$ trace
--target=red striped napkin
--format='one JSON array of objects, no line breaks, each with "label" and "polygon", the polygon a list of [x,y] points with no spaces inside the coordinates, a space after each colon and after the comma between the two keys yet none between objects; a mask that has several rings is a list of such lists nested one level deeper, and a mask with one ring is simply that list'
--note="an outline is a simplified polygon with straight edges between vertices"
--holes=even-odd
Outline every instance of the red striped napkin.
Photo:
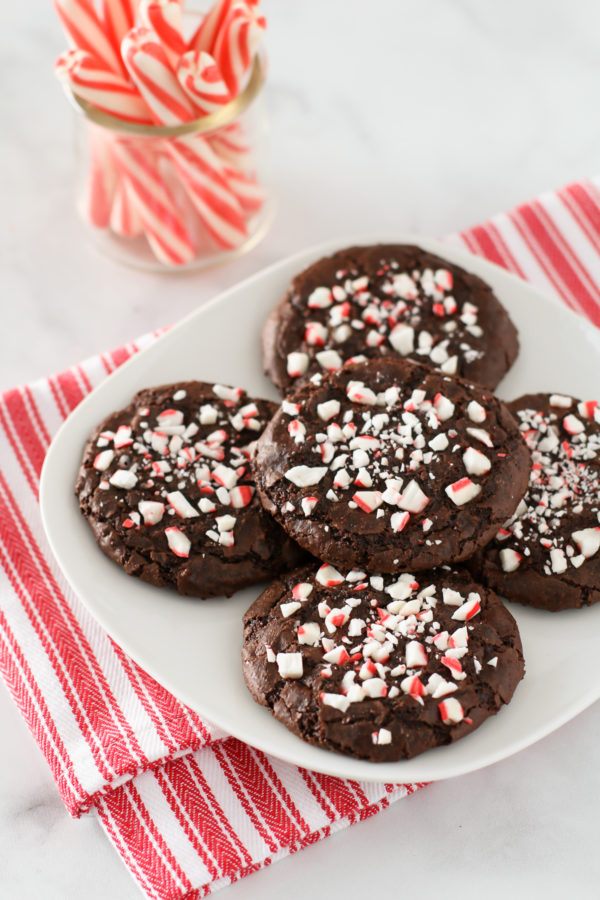
[{"label": "red striped napkin", "polygon": [[[412,792],[418,785],[361,784],[324,776],[288,765],[222,734],[182,704],[139,668],[101,629],[70,590],[51,555],[42,530],[38,506],[39,477],[47,446],[60,423],[88,392],[131,355],[156,339],[155,334],[110,354],[99,356],[60,374],[0,395],[0,669],[7,685],[49,763],[66,806],[73,816],[95,809],[113,845],[148,898],[198,898],[377,811]],[[501,265],[562,298],[570,306],[600,326],[600,179],[577,183],[540,198],[449,239]]]}]

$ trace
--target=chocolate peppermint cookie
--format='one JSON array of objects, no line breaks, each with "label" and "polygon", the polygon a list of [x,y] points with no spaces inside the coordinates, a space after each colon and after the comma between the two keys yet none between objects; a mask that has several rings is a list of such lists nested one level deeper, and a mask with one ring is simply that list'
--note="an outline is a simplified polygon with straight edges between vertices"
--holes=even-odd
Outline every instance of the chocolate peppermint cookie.
[{"label": "chocolate peppermint cookie", "polygon": [[414,246],[379,245],[345,249],[315,263],[295,277],[287,294],[268,319],[263,334],[264,370],[283,394],[316,372],[337,370],[348,360],[394,355],[411,358],[447,374],[458,375],[493,389],[513,363],[518,353],[517,332],[506,312],[487,284],[478,277],[443,259]]},{"label": "chocolate peppermint cookie", "polygon": [[514,618],[492,591],[477,584],[465,570],[438,569],[417,575],[369,576],[356,568],[344,574],[327,564],[317,569],[310,566],[277,580],[255,601],[244,617],[243,673],[248,687],[256,702],[269,707],[276,718],[307,742],[356,757],[378,762],[412,758],[428,749],[463,738],[510,700],[524,672],[521,642]]},{"label": "chocolate peppermint cookie", "polygon": [[468,558],[487,543],[516,508],[528,485],[530,454],[515,421],[505,405],[491,393],[396,356],[346,366],[335,373],[313,376],[312,381],[289,396],[257,442],[252,462],[255,481],[264,506],[299,544],[317,557],[347,569],[357,564],[370,572],[394,572],[399,569],[420,570]]},{"label": "chocolate peppermint cookie", "polygon": [[521,397],[508,405],[517,419],[531,451],[533,461],[528,491],[513,517],[499,530],[494,541],[473,561],[474,568],[488,584],[508,598],[524,604],[552,611],[585,606],[600,601],[600,410],[596,401],[584,402],[562,395],[534,394]]},{"label": "chocolate peppermint cookie", "polygon": [[155,585],[175,587],[180,594],[202,597],[230,594],[242,587],[294,567],[305,556],[260,505],[250,472],[249,458],[253,444],[277,406],[269,401],[250,399],[242,389],[196,382],[188,382],[141,390],[126,409],[112,414],[97,428],[86,445],[76,488],[82,514],[87,518],[101,549],[127,572]]}]

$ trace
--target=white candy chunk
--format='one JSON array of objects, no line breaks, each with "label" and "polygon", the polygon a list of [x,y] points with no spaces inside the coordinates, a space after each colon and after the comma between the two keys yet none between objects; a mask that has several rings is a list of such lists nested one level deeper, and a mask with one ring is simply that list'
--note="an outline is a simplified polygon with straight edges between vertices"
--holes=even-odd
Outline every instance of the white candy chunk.
[{"label": "white candy chunk", "polygon": [[218,419],[218,410],[210,404],[207,404],[200,407],[199,418],[202,425],[211,425],[216,423]]},{"label": "white candy chunk", "polygon": [[321,420],[328,421],[338,415],[340,411],[340,404],[338,400],[333,399],[321,403],[317,405],[317,412]]},{"label": "white candy chunk", "polygon": [[464,602],[464,598],[458,591],[448,588],[442,588],[442,595],[444,604],[454,606],[460,606]]},{"label": "white candy chunk", "polygon": [[388,729],[382,728],[377,731],[371,734],[373,744],[378,745],[386,745],[392,743],[392,733]]},{"label": "white candy chunk", "polygon": [[161,521],[163,516],[165,507],[162,502],[154,501],[145,501],[143,500],[138,502],[138,509],[143,518],[145,525],[154,525]]},{"label": "white candy chunk", "polygon": [[292,590],[292,594],[295,599],[300,600],[304,600],[308,598],[313,591],[313,587],[310,583],[304,582],[300,582],[295,585]]},{"label": "white candy chunk", "polygon": [[600,527],[585,529],[572,533],[572,538],[575,543],[584,557],[588,558],[596,554],[600,548]]},{"label": "white candy chunk", "polygon": [[309,362],[309,358],[307,354],[303,352],[295,351],[287,354],[287,372],[290,377],[297,377],[305,373],[307,370]]},{"label": "white candy chunk", "polygon": [[232,531],[224,532],[219,534],[219,544],[226,547],[230,547],[234,546],[235,540],[234,535]]},{"label": "white candy chunk", "polygon": [[182,425],[184,417],[182,411],[171,409],[167,409],[158,414],[157,420],[161,428]]},{"label": "white candy chunk", "polygon": [[220,463],[213,468],[213,478],[219,484],[229,490],[237,484],[238,477],[234,469],[230,468]]},{"label": "white candy chunk", "polygon": [[118,469],[110,478],[108,482],[115,487],[126,490],[130,490],[134,488],[137,483],[137,476],[131,471],[122,469]]},{"label": "white candy chunk", "polygon": [[521,554],[511,549],[502,549],[499,554],[501,564],[503,571],[508,572],[516,571],[519,567],[522,559]]},{"label": "white candy chunk", "polygon": [[175,527],[170,527],[165,529],[165,533],[169,547],[176,556],[185,558],[189,557],[191,542],[188,537]]},{"label": "white candy chunk", "polygon": [[343,712],[345,712],[350,704],[349,698],[341,694],[329,693],[323,692],[320,696],[321,702],[325,705],[333,707]]},{"label": "white candy chunk", "polygon": [[166,496],[170,505],[181,518],[193,518],[198,516],[199,514],[197,510],[179,490],[174,492],[168,492]]},{"label": "white candy chunk", "polygon": [[305,517],[309,517],[312,513],[318,502],[318,499],[315,497],[304,497],[301,501],[301,506]]},{"label": "white candy chunk", "polygon": [[328,471],[328,467],[309,467],[304,465],[300,465],[292,468],[285,473],[285,477],[296,486],[301,487],[308,487],[319,483]]},{"label": "white candy chunk", "polygon": [[405,356],[413,352],[414,348],[414,329],[407,324],[399,323],[392,330],[389,335],[389,341],[394,350],[401,355]]},{"label": "white candy chunk", "polygon": [[419,641],[413,640],[407,643],[405,653],[407,668],[415,668],[427,665],[428,659],[426,651],[423,645]]},{"label": "white candy chunk", "polygon": [[452,619],[458,621],[468,621],[480,612],[481,608],[480,599],[481,601],[480,595],[474,592],[471,592],[466,602],[456,609],[452,616]]},{"label": "white candy chunk", "polygon": [[463,462],[468,473],[474,475],[482,475],[488,473],[491,467],[491,461],[481,451],[469,446],[463,455]]},{"label": "white candy chunk", "polygon": [[354,483],[361,487],[366,488],[370,488],[372,485],[372,480],[371,476],[369,472],[365,467],[361,467],[358,472]]},{"label": "white candy chunk", "polygon": [[282,652],[278,652],[276,656],[276,661],[280,676],[284,678],[295,679],[301,678],[303,674],[303,665],[302,654],[297,652],[292,652],[288,653]]},{"label": "white candy chunk", "polygon": [[233,508],[242,508],[248,505],[251,501],[255,491],[254,487],[246,485],[238,487],[233,487],[230,491],[230,503]]},{"label": "white candy chunk", "polygon": [[550,552],[551,567],[553,572],[556,574],[560,574],[567,570],[567,560],[564,551],[559,548],[553,548]]},{"label": "white candy chunk", "polygon": [[233,387],[219,384],[214,384],[213,389],[214,393],[221,399],[235,403],[239,402],[243,393],[241,389],[237,387]]},{"label": "white candy chunk", "polygon": [[467,414],[472,421],[480,425],[487,417],[486,411],[483,406],[473,399],[467,406]]},{"label": "white candy chunk", "polygon": [[348,628],[348,636],[353,637],[359,637],[366,625],[364,620],[360,618],[351,618]]},{"label": "white candy chunk", "polygon": [[421,512],[429,502],[429,498],[422,490],[418,482],[413,479],[407,485],[398,501],[398,506],[408,512],[417,513]]},{"label": "white candy chunk", "polygon": [[445,494],[453,501],[456,506],[461,506],[475,499],[481,492],[481,486],[472,482],[469,478],[463,478],[445,487]]},{"label": "white candy chunk", "polygon": [[495,668],[496,666],[497,668],[498,658],[496,657],[494,657],[490,659],[487,664]]},{"label": "white candy chunk", "polygon": [[217,528],[220,533],[228,532],[234,529],[236,521],[236,518],[230,515],[225,515],[216,517]]},{"label": "white candy chunk", "polygon": [[393,532],[398,533],[403,530],[406,525],[410,519],[410,515],[407,511],[401,512],[403,513],[397,512],[393,513],[390,518],[390,525]]},{"label": "white candy chunk", "polygon": [[565,429],[569,434],[573,435],[582,433],[585,429],[584,424],[574,415],[571,414],[564,417],[563,421],[563,425]]},{"label": "white candy chunk", "polygon": [[371,513],[380,507],[383,502],[382,492],[377,491],[357,491],[353,496],[353,501],[358,505],[360,509],[367,513]]},{"label": "white candy chunk", "polygon": [[455,408],[454,404],[451,400],[440,393],[435,396],[433,405],[439,419],[442,421],[449,419],[454,413]]},{"label": "white candy chunk", "polygon": [[577,408],[579,413],[583,418],[596,419],[598,422],[598,410],[599,408],[598,401],[593,400],[591,401],[583,401],[578,404]]},{"label": "white candy chunk", "polygon": [[466,626],[457,629],[452,633],[450,642],[454,648],[467,648],[468,644],[468,631]]},{"label": "white candy chunk", "polygon": [[[385,587],[385,592],[395,600],[406,600],[412,593],[412,589],[409,583],[405,581],[400,580]],[[383,588],[376,588],[380,590]],[[371,579],[371,585],[373,580]]]},{"label": "white candy chunk", "polygon": [[554,407],[564,408],[568,408],[572,405],[573,401],[571,397],[556,394],[552,394],[549,399],[550,405]]},{"label": "white candy chunk", "polygon": [[348,382],[346,391],[348,399],[352,402],[367,405],[374,405],[377,399],[375,394],[370,388],[366,387],[362,381],[351,381]]},{"label": "white candy chunk", "polygon": [[297,601],[290,601],[281,604],[280,609],[283,617],[285,618],[289,617],[294,614],[297,610],[301,608],[302,604]]},{"label": "white candy chunk", "polygon": [[276,656],[271,646],[266,644],[265,645],[267,662],[272,663],[276,662]]},{"label": "white candy chunk", "polygon": [[344,578],[339,571],[332,566],[324,563],[318,570],[315,577],[317,582],[322,585],[328,587],[336,586],[344,582]]},{"label": "white candy chunk", "polygon": [[448,446],[449,442],[447,437],[445,433],[440,433],[428,442],[428,446],[433,450],[437,452],[445,450]]},{"label": "white candy chunk", "polygon": [[309,296],[307,302],[308,307],[314,309],[323,309],[328,308],[332,305],[333,299],[332,301],[331,291],[326,287],[316,287]]},{"label": "white candy chunk", "polygon": [[105,471],[108,469],[114,458],[114,451],[110,449],[109,450],[105,450],[96,455],[93,464],[94,468],[99,471]]},{"label": "white candy chunk", "polygon": [[439,703],[438,707],[443,724],[448,725],[458,724],[464,719],[464,712],[462,707],[458,700],[451,697]]},{"label": "white candy chunk", "polygon": [[362,687],[368,697],[373,698],[378,698],[385,697],[387,693],[387,687],[384,681],[380,678],[370,678],[363,683]]},{"label": "white candy chunk", "polygon": [[316,358],[320,366],[328,371],[333,371],[340,368],[343,364],[343,360],[339,353],[336,350],[330,349],[321,351],[316,354]]},{"label": "white candy chunk", "polygon": [[286,414],[286,415],[295,416],[299,413],[300,409],[300,405],[284,399],[281,405],[282,412]]},{"label": "white candy chunk", "polygon": [[488,432],[484,429],[468,427],[466,431],[469,435],[482,443],[489,448],[493,448],[493,443]]},{"label": "white candy chunk", "polygon": [[303,625],[299,626],[297,633],[299,643],[312,646],[316,646],[319,642],[321,633],[320,630],[320,626],[316,623],[310,622]]}]

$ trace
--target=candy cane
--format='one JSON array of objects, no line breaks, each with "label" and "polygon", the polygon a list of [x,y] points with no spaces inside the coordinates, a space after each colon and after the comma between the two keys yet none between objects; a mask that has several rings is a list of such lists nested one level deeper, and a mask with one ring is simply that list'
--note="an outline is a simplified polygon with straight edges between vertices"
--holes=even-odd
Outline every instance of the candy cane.
[{"label": "candy cane", "polygon": [[112,231],[121,236],[126,237],[136,237],[143,233],[143,224],[136,207],[134,198],[132,199],[130,190],[126,179],[121,179],[118,183],[111,209],[110,220],[110,226]]},{"label": "candy cane", "polygon": [[263,205],[265,198],[265,193],[254,177],[246,175],[243,171],[229,164],[223,167],[223,172],[227,180],[228,185],[236,197],[243,210],[250,213],[257,211]]},{"label": "candy cane", "polygon": [[94,8],[93,0],[54,0],[54,5],[68,39],[71,46],[87,51],[103,63],[114,72],[122,72],[123,68],[120,57],[113,47]]},{"label": "candy cane", "polygon": [[130,76],[150,110],[156,123],[171,126],[175,126],[195,118],[194,108],[184,92],[170,66],[165,50],[151,30],[144,27],[137,27],[128,32],[122,43],[122,56]]},{"label": "candy cane", "polygon": [[91,224],[98,228],[105,228],[109,226],[112,205],[118,178],[113,159],[110,153],[104,133],[90,125],[89,133],[89,164],[84,191],[78,202],[82,217]]},{"label": "candy cane", "polygon": [[173,140],[169,142],[169,151],[175,167],[187,189],[189,197],[206,228],[217,243],[224,248],[237,247],[248,234],[241,206],[235,195],[231,190],[217,159],[207,143],[198,136],[195,140]]},{"label": "candy cane", "polygon": [[60,81],[76,95],[101,110],[122,120],[151,125],[153,121],[148,109],[135,88],[120,75],[109,70],[98,60],[86,51],[74,49],[66,51],[60,55],[55,64],[54,70]]},{"label": "candy cane", "polygon": [[180,58],[176,72],[180,84],[188,97],[194,104],[199,115],[208,115],[221,108],[231,100],[231,95],[212,56],[204,51],[189,51]]},{"label": "candy cane", "polygon": [[120,51],[121,43],[125,35],[135,24],[139,0],[101,0],[101,8],[105,31],[116,53],[120,58]]},{"label": "candy cane", "polygon": [[186,49],[186,44],[182,35],[182,10],[179,0],[141,0],[139,8],[139,19],[142,24],[153,30],[162,45],[171,68],[175,71],[179,59]]},{"label": "candy cane", "polygon": [[189,49],[212,53],[216,37],[222,26],[235,0],[218,0],[204,18],[189,42]]},{"label": "candy cane", "polygon": [[129,196],[138,214],[149,242],[157,258],[167,265],[180,265],[190,262],[196,254],[190,235],[151,153],[141,151],[138,143],[117,140],[114,145],[114,152],[120,166],[121,174],[127,188]]},{"label": "candy cane", "polygon": [[254,55],[266,26],[266,20],[263,16],[259,16],[254,8],[244,3],[236,3],[229,10],[215,40],[213,54],[226,83],[233,94],[238,94],[244,77],[249,69]]}]

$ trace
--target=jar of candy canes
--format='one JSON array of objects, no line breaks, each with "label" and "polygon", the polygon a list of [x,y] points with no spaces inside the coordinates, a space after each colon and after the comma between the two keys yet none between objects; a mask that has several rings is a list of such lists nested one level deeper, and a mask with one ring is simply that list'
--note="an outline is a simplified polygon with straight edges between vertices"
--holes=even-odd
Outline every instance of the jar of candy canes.
[{"label": "jar of candy canes", "polygon": [[[253,248],[265,234],[274,214],[270,189],[266,117],[262,93],[265,76],[264,57],[256,52],[244,63],[238,55],[224,54],[221,68],[205,51],[169,52],[167,37],[159,40],[160,28],[155,28],[132,27],[120,46],[123,64],[109,66],[96,55],[80,48],[64,52],[54,67],[77,113],[77,208],[99,248],[125,263],[151,270],[186,270],[213,265]],[[146,5],[170,6],[170,0]]]}]

